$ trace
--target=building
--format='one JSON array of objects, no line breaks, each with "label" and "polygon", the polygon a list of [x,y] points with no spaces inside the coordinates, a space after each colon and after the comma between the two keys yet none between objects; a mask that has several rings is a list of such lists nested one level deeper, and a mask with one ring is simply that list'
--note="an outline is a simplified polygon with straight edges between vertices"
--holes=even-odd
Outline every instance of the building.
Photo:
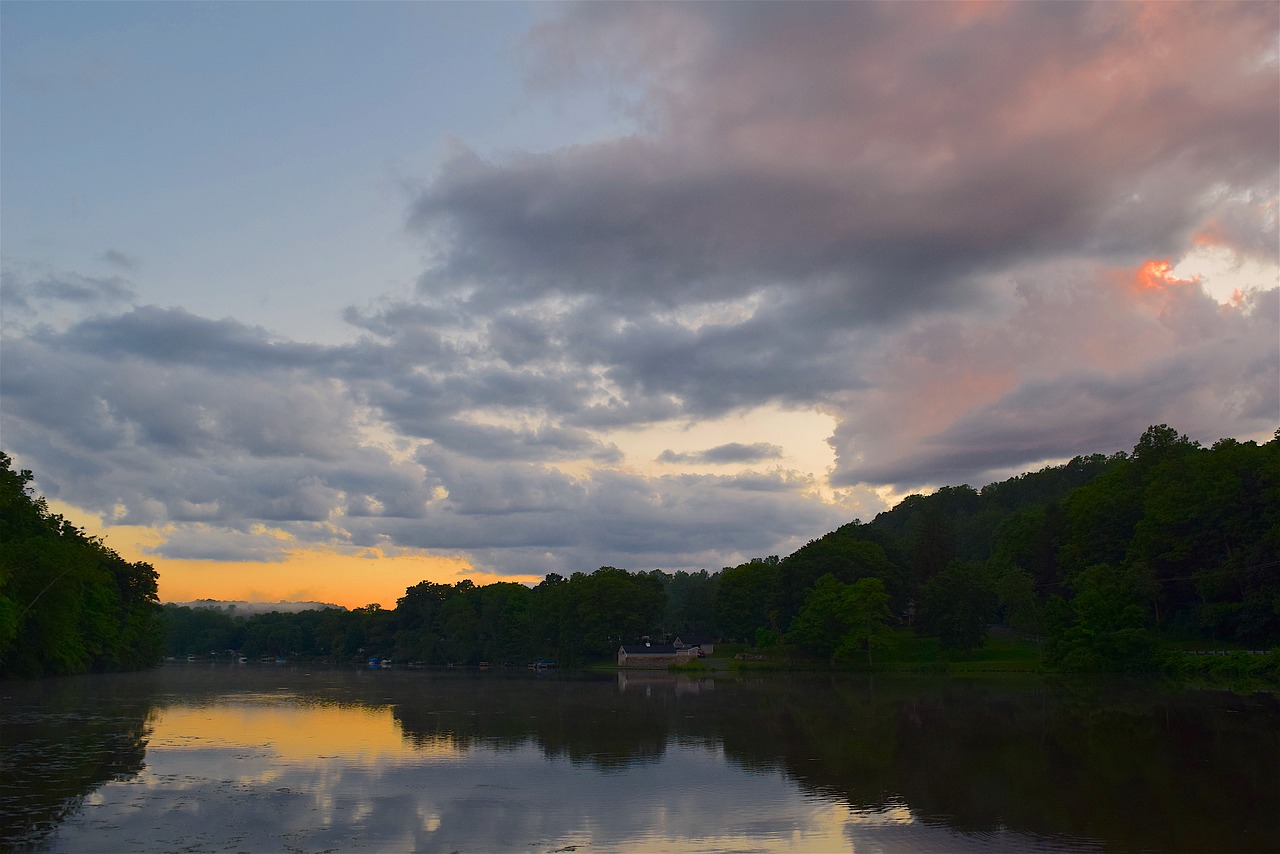
[{"label": "building", "polygon": [[709,636],[690,635],[686,637],[676,637],[672,643],[677,649],[694,648],[700,648],[704,655],[710,655],[714,653],[715,639]]},{"label": "building", "polygon": [[697,658],[697,648],[678,649],[674,644],[657,644],[645,643],[641,644],[620,646],[618,652],[618,666],[626,668],[664,668],[674,665],[686,663]]}]

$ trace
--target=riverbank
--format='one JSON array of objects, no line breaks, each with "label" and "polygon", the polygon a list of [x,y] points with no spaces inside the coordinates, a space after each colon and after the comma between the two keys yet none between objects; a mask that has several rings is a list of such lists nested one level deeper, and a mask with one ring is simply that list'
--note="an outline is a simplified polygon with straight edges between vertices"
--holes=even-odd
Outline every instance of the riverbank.
[{"label": "riverbank", "polygon": [[[782,645],[761,649],[742,644],[717,644],[714,656],[672,669],[685,673],[834,671],[845,672],[943,674],[957,676],[987,674],[1053,675],[1044,663],[1044,645],[1009,634],[991,634],[982,648],[966,654],[944,650],[936,638],[920,637],[906,630],[895,631],[885,648],[873,651],[873,661],[832,662],[812,659],[793,647]],[[1280,695],[1280,651],[1257,652],[1225,650],[1210,655],[1188,647],[1170,649],[1168,670],[1150,675],[1189,688],[1212,688],[1246,694],[1260,692]]]},{"label": "riverbank", "polygon": [[1034,673],[1043,671],[1043,651],[1040,645],[1009,635],[992,635],[981,649],[968,653],[945,651],[936,638],[918,636],[908,630],[899,630],[892,633],[883,647],[873,650],[871,662],[864,659],[840,662],[820,660],[807,656],[796,647],[782,644],[766,648],[757,648],[742,644],[717,644],[715,654],[700,662],[710,669],[773,670],[839,670],[844,671],[950,673],[979,672],[1005,672]]}]

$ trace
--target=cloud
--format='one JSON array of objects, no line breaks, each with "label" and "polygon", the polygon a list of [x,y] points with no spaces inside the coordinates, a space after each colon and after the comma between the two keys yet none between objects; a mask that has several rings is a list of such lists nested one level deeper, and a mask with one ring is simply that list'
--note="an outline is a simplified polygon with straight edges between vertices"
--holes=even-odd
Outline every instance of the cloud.
[{"label": "cloud", "polygon": [[664,450],[657,459],[661,462],[676,463],[729,464],[736,463],[752,463],[782,457],[784,452],[782,447],[775,444],[763,443],[744,444],[733,442],[695,452],[686,452],[678,453],[670,449]]},{"label": "cloud", "polygon": [[754,556],[788,551],[848,520],[843,509],[822,501],[811,478],[794,473],[750,474],[722,477],[683,475],[649,477],[603,467],[578,477],[538,464],[478,463],[427,447],[419,460],[442,479],[448,493],[423,520],[380,524],[353,539],[356,545],[374,545],[378,535],[387,534],[398,544],[441,551],[465,551],[477,568],[524,574],[586,570],[605,564],[640,569],[696,570],[740,562]]},{"label": "cloud", "polygon": [[543,42],[602,52],[590,62],[644,80],[651,132],[590,145],[488,161],[469,151],[457,151],[414,205],[413,225],[433,237],[444,259],[427,289],[465,279],[481,300],[508,300],[549,293],[590,294],[630,306],[680,306],[751,293],[773,283],[837,297],[846,318],[890,316],[975,297],[966,275],[1032,255],[1090,251],[1118,257],[1172,251],[1223,202],[1214,190],[1274,188],[1277,153],[1274,15],[1255,6],[1000,5],[976,14],[963,8],[841,4],[819,11],[808,5],[695,4],[654,10],[612,3],[607,9],[573,8],[565,20],[542,28]]},{"label": "cloud", "polygon": [[[538,153],[482,154],[459,142],[414,193],[406,224],[429,260],[410,296],[380,296],[344,314],[358,338],[340,345],[300,344],[243,321],[142,304],[125,280],[5,269],[6,334],[0,366],[5,444],[39,474],[41,489],[122,522],[171,526],[173,555],[252,553],[261,525],[308,546],[399,547],[465,555],[477,567],[518,574],[619,567],[711,568],[792,548],[878,506],[831,503],[832,486],[845,496],[994,479],[1043,461],[1130,447],[1148,424],[1167,422],[1201,440],[1269,435],[1280,418],[1279,304],[1274,276],[1242,283],[1239,299],[1220,306],[1202,281],[1172,275],[1179,260],[1208,244],[1250,262],[1239,269],[1276,271],[1280,85],[1275,50],[1280,18],[1268,4],[717,4],[577,4],[541,24],[529,37],[535,87],[611,87],[634,122],[634,133]],[[832,473],[782,470],[726,476],[638,474],[626,436],[768,410],[818,412],[834,421]],[[702,450],[665,450],[657,460],[671,466],[759,463],[784,459],[782,447],[711,439]]]},{"label": "cloud", "polygon": [[195,365],[205,369],[234,370],[300,366],[313,361],[323,351],[315,346],[275,340],[264,330],[229,319],[214,321],[199,317],[179,308],[170,309],[153,306],[141,306],[121,315],[94,317],[74,327],[62,341],[62,345],[109,358],[141,358],[179,365]]},{"label": "cloud", "polygon": [[384,515],[420,516],[432,489],[422,472],[361,439],[364,422],[360,408],[325,367],[331,353],[307,346],[277,344],[260,331],[231,321],[207,322],[182,312],[140,308],[121,315],[95,317],[60,332],[46,327],[6,342],[0,376],[3,389],[6,444],[36,458],[42,486],[51,498],[64,498],[122,523],[214,522],[235,528],[259,520],[324,523],[348,507],[360,513],[372,504]]},{"label": "cloud", "polygon": [[135,256],[129,255],[113,248],[105,251],[102,256],[102,260],[111,265],[129,271],[137,270],[141,265],[140,259]]},{"label": "cloud", "polygon": [[[137,296],[131,285],[119,277],[97,277],[65,272],[55,273],[44,270],[25,270],[6,265],[0,275],[0,283],[5,309],[16,309],[27,315],[56,306],[98,310],[131,302]],[[6,319],[7,326],[13,318],[11,314]]]},{"label": "cloud", "polygon": [[[96,316],[60,331],[42,327],[7,344],[0,377],[5,393],[5,439],[34,461],[44,493],[99,512],[115,523],[164,526],[167,538],[153,553],[170,559],[274,560],[294,545],[409,547],[450,554],[467,549],[476,565],[496,572],[573,571],[606,563],[696,569],[734,561],[821,533],[842,520],[843,512],[821,501],[807,478],[777,474],[722,478],[651,478],[608,471],[622,457],[617,448],[581,428],[555,426],[545,419],[555,395],[529,398],[509,388],[511,375],[459,367],[449,359],[407,358],[419,339],[401,332],[387,341],[328,347],[276,341],[265,331],[229,320],[208,321],[181,311],[143,307],[120,314]],[[545,413],[541,427],[463,420],[494,406]],[[737,452],[776,457],[776,447],[740,445]],[[589,464],[586,474],[569,475],[548,463]],[[288,542],[256,530],[264,524],[288,537]],[[736,452],[727,445],[710,455],[724,458]],[[408,459],[393,447],[417,448]],[[432,352],[459,353],[452,343]]]},{"label": "cloud", "polygon": [[194,560],[239,563],[279,563],[285,560],[292,544],[288,539],[257,527],[253,530],[239,531],[201,524],[178,525],[169,530],[165,542],[154,551],[157,556],[172,560]]},{"label": "cloud", "polygon": [[[1276,264],[1277,131],[1276,14],[1253,5],[1090,5],[696,4],[655,7],[579,5],[533,34],[538,80],[558,85],[607,73],[627,84],[640,122],[634,136],[550,152],[488,159],[459,147],[415,202],[411,224],[433,243],[441,262],[421,282],[428,301],[462,282],[475,309],[560,299],[571,308],[538,333],[572,363],[591,364],[608,381],[593,405],[568,416],[581,425],[720,415],[759,401],[818,407],[836,417],[837,485],[938,483],[952,477],[983,478],[1017,465],[1089,450],[1088,442],[1126,448],[1148,423],[1163,419],[1209,431],[1255,434],[1276,417],[1268,372],[1241,365],[1241,340],[1248,365],[1274,363],[1274,329],[1263,310],[1221,310],[1193,286],[1140,302],[1117,277],[1158,257],[1179,257],[1207,239]],[[1174,381],[1189,364],[1208,385],[1185,388]],[[1008,421],[1055,413],[1014,436]],[[728,310],[721,321],[690,323],[718,306]],[[1055,393],[1080,406],[1048,406]]]},{"label": "cloud", "polygon": [[1016,286],[1006,314],[985,318],[938,318],[920,322],[888,348],[868,370],[869,387],[844,396],[845,417],[832,440],[840,460],[832,479],[836,484],[891,483],[904,487],[967,481],[979,486],[995,472],[1081,453],[1127,450],[1150,423],[1170,423],[1206,443],[1228,434],[1253,435],[1270,433],[1280,417],[1280,293],[1275,289],[1255,291],[1235,305],[1221,306],[1194,282],[1171,282],[1166,290],[1149,291],[1136,288],[1136,271],[1042,271]]}]

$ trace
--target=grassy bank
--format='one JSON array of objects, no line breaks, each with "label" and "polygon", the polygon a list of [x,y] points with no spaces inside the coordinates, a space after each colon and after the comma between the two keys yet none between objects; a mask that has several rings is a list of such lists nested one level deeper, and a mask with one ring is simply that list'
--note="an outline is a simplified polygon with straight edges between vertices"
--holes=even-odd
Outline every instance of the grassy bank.
[{"label": "grassy bank", "polygon": [[[784,645],[762,649],[740,644],[717,645],[715,654],[698,668],[713,671],[777,671],[840,670],[855,672],[912,672],[960,675],[986,673],[1045,673],[1043,646],[1006,634],[992,634],[981,649],[966,654],[944,650],[936,638],[920,637],[906,629],[893,633],[890,646],[874,651],[871,665],[865,660],[833,662],[807,657],[796,648]],[[1255,691],[1280,692],[1280,651],[1257,656],[1246,651],[1230,651],[1222,655],[1191,655],[1186,650],[1202,648],[1203,644],[1187,644],[1185,648],[1173,647],[1168,670],[1162,676],[1190,687],[1208,687],[1248,693]]]},{"label": "grassy bank", "polygon": [[720,644],[707,663],[714,670],[734,669],[751,671],[788,670],[824,670],[932,672],[944,673],[1009,672],[1032,673],[1042,669],[1043,659],[1041,646],[1010,636],[990,636],[983,648],[969,653],[945,651],[936,638],[921,637],[906,629],[895,631],[885,648],[874,650],[870,664],[864,657],[854,661],[834,662],[812,659],[793,646],[781,645],[769,648],[755,648],[740,644]]}]

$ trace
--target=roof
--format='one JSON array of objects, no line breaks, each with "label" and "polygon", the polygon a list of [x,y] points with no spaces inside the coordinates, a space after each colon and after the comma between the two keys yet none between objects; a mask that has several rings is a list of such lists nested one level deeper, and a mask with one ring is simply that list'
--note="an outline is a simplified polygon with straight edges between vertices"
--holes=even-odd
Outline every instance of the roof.
[{"label": "roof", "polygon": [[671,656],[676,654],[677,650],[675,646],[670,644],[653,644],[649,645],[641,644],[636,645],[622,645],[621,652],[630,655],[666,655]]}]

